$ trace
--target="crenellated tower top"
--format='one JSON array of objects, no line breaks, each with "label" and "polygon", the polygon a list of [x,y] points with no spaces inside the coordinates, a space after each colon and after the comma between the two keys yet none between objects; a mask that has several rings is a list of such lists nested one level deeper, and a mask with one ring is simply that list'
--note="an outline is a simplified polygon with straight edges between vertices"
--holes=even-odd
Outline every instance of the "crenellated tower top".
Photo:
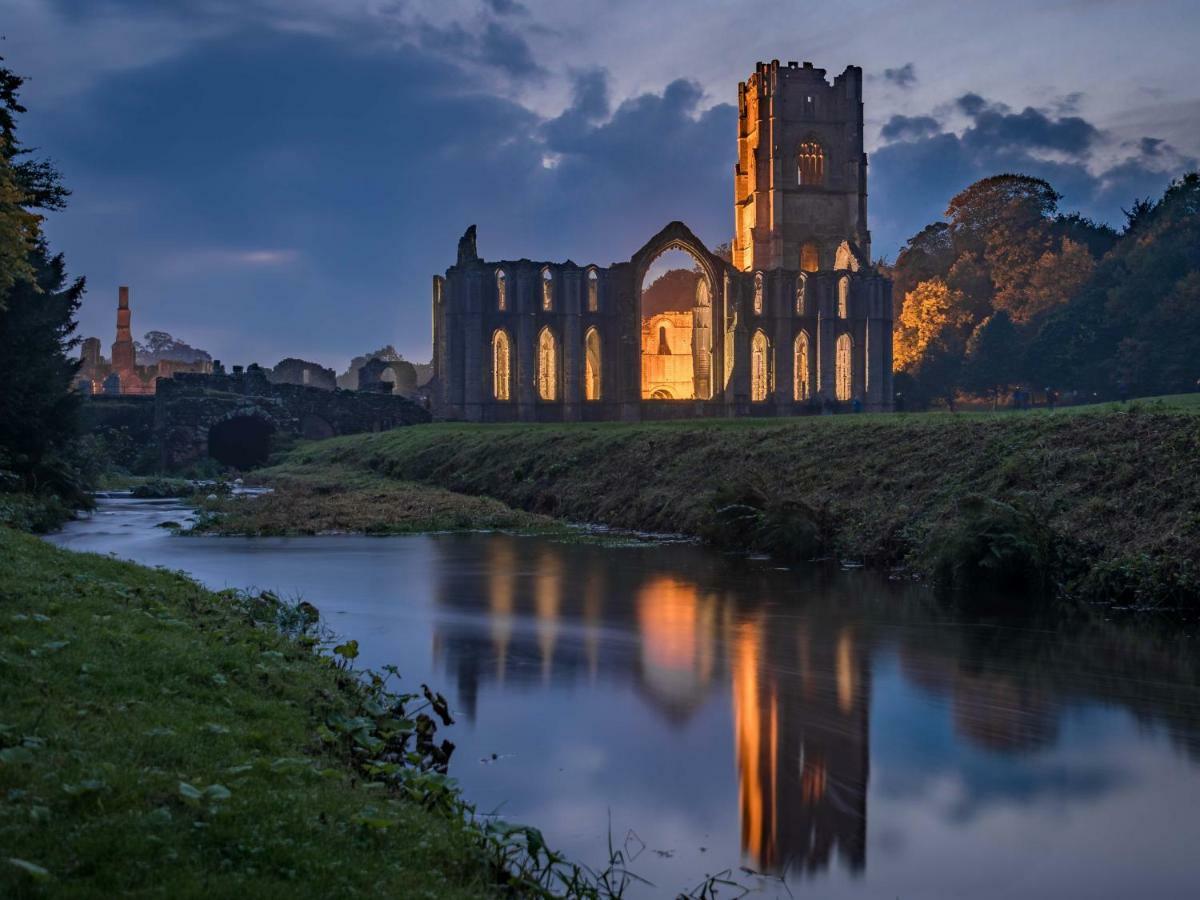
[{"label": "crenellated tower top", "polygon": [[865,263],[870,252],[866,204],[866,156],[863,150],[862,69],[850,65],[830,83],[824,69],[815,68],[811,62],[758,62],[754,73],[738,87],[738,161],[735,167],[735,228],[732,257],[734,266],[744,271],[779,268],[809,270],[834,269],[840,246],[847,244],[853,256]]}]

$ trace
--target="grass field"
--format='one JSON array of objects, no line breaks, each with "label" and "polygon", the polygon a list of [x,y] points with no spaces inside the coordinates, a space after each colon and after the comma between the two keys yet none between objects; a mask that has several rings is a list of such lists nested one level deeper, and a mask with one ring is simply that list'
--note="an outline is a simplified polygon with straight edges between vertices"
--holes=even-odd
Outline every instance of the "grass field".
[{"label": "grass field", "polygon": [[246,606],[202,589],[184,577],[99,557],[62,552],[34,538],[0,527],[0,896],[327,897],[357,896],[470,897],[493,894],[496,888],[474,832],[457,816],[430,812],[366,781],[349,766],[340,745],[322,738],[329,721],[360,715],[363,696],[330,664],[279,633],[274,620],[256,622]]}]

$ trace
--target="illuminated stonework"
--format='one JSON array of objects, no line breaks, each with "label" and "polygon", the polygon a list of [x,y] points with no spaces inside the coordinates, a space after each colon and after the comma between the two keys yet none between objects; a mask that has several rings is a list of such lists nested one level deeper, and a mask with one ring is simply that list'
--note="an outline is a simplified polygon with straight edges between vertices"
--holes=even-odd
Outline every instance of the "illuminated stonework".
[{"label": "illuminated stonework", "polygon": [[[457,262],[433,283],[434,372],[429,395],[438,415],[475,421],[556,421],[800,414],[827,411],[887,411],[892,403],[892,290],[890,281],[869,264],[870,237],[866,227],[866,158],[862,150],[862,71],[853,65],[830,83],[821,68],[764,62],[739,89],[738,165],[735,170],[735,230],[730,259],[713,254],[682,222],[671,222],[627,260],[605,267],[529,260],[486,261],[478,255],[474,225],[460,239]],[[643,308],[644,283],[654,261],[671,250],[689,253],[696,290],[668,308]],[[493,341],[498,332],[507,336],[503,354]]]}]

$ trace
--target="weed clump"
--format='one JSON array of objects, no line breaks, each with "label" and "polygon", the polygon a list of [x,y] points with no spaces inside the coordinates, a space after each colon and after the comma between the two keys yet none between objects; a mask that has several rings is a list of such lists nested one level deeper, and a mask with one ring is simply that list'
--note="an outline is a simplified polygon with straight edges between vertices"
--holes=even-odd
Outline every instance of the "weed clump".
[{"label": "weed clump", "polygon": [[706,542],[723,549],[768,553],[777,559],[794,561],[814,559],[825,555],[830,542],[830,528],[825,510],[814,507],[799,498],[772,493],[755,484],[744,481],[719,488],[712,497],[707,515],[701,520],[700,535]]},{"label": "weed clump", "polygon": [[978,496],[969,496],[959,503],[956,517],[934,533],[930,541],[933,552],[932,570],[935,584],[939,591],[960,601],[970,598],[975,603],[995,601],[1025,604],[1047,597],[1055,586],[1054,575],[1062,572],[1066,561],[1061,541],[1033,512],[1011,504]]}]

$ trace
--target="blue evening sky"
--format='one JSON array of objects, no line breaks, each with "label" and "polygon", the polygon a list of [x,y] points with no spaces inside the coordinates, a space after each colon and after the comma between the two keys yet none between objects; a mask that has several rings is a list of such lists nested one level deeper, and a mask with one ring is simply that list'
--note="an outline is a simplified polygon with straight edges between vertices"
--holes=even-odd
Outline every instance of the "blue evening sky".
[{"label": "blue evening sky", "polygon": [[111,341],[117,284],[130,284],[136,334],[164,329],[232,364],[299,356],[343,369],[350,356],[391,343],[416,362],[428,359],[430,277],[453,263],[456,241],[468,224],[477,223],[481,255],[606,263],[627,258],[668,220],[683,219],[711,246],[730,238],[737,84],[760,59],[810,60],[833,75],[852,63],[865,69],[873,254],[893,258],[906,239],[940,214],[950,196],[976,178],[1006,170],[1046,176],[1065,196],[1063,206],[1118,225],[1133,199],[1156,194],[1200,156],[1200,4],[1191,1],[1053,0],[775,3],[609,0],[0,0],[0,53],[27,81],[22,136],[60,166],[74,195],[67,211],[51,215],[48,232],[74,272],[89,278],[80,331]]}]

